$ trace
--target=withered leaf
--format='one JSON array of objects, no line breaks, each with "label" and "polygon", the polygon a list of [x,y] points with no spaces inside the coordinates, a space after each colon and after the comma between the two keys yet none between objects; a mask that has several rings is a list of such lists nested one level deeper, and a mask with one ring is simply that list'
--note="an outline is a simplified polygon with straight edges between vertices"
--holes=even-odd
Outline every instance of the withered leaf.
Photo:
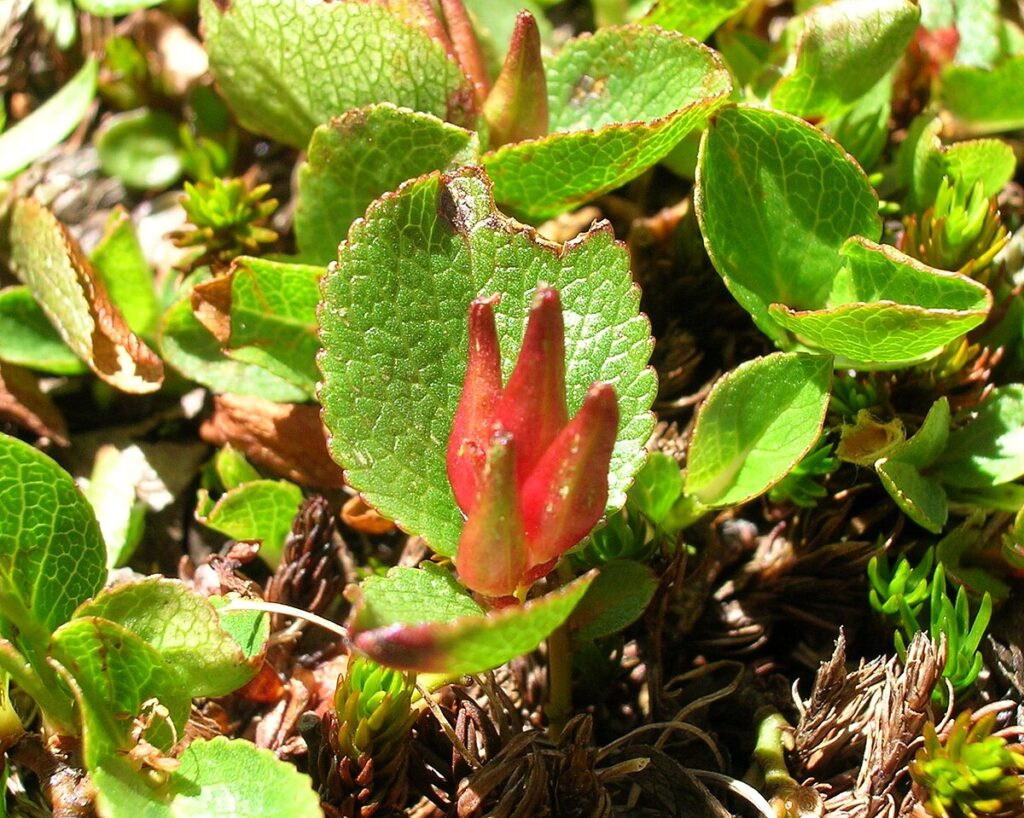
[{"label": "withered leaf", "polygon": [[230,312],[232,276],[228,275],[211,279],[197,284],[191,292],[191,305],[196,319],[223,345],[228,343],[231,332]]},{"label": "withered leaf", "polygon": [[392,533],[396,529],[394,522],[385,517],[367,503],[361,495],[356,495],[345,502],[341,512],[342,520],[354,530],[371,535],[379,535]]},{"label": "withered leaf", "polygon": [[0,420],[6,420],[41,437],[47,437],[62,446],[68,445],[67,428],[63,417],[47,395],[41,391],[35,378],[29,371],[13,364],[0,361]]},{"label": "withered leaf", "polygon": [[71,349],[102,379],[119,390],[132,393],[147,393],[157,390],[163,381],[163,362],[128,326],[123,316],[111,302],[102,281],[66,227],[43,205],[34,199],[22,198],[15,203],[12,210],[10,232],[12,269],[29,288],[51,322]]},{"label": "withered leaf", "polygon": [[224,394],[216,397],[214,412],[199,430],[203,439],[218,446],[228,443],[244,452],[249,459],[276,475],[307,486],[339,488],[344,484],[342,469],[330,458],[318,407],[314,405],[281,404],[250,396]]}]

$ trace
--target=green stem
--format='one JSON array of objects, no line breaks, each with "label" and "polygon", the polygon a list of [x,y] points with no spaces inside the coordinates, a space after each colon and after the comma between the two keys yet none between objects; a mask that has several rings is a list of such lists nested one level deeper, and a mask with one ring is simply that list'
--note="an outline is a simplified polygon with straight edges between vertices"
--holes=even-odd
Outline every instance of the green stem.
[{"label": "green stem", "polygon": [[783,787],[798,787],[797,783],[789,773],[785,761],[785,749],[787,742],[789,725],[781,714],[767,707],[755,716],[758,721],[756,746],[753,755],[758,764],[761,768],[768,791],[772,793]]},{"label": "green stem", "polygon": [[[48,723],[58,732],[63,735],[78,735],[72,702],[60,695],[61,687],[57,684],[49,684],[44,681],[31,662],[7,640],[0,640],[0,669],[7,672],[19,687],[35,701],[42,711]],[[50,668],[45,665],[54,683],[58,681]]]},{"label": "green stem", "polygon": [[[548,734],[553,743],[557,743],[572,713],[572,652],[568,619],[548,636],[547,644],[548,662],[548,699],[545,710],[548,720]],[[567,560],[562,560],[559,564],[557,572],[561,585],[573,579],[572,572]]]}]

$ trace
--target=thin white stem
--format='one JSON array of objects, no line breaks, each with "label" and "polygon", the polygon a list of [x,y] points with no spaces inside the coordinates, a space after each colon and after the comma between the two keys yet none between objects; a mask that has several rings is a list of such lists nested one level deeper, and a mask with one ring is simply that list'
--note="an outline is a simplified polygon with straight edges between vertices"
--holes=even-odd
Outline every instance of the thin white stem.
[{"label": "thin white stem", "polygon": [[720,773],[710,771],[687,769],[690,773],[699,778],[723,784],[732,793],[743,798],[758,810],[766,818],[777,818],[776,812],[762,794],[745,782]]},{"label": "thin white stem", "polygon": [[251,610],[287,616],[303,620],[320,627],[338,636],[348,648],[352,645],[347,630],[342,626],[321,616],[290,606],[277,603],[253,600],[233,600],[219,610],[224,611]]}]

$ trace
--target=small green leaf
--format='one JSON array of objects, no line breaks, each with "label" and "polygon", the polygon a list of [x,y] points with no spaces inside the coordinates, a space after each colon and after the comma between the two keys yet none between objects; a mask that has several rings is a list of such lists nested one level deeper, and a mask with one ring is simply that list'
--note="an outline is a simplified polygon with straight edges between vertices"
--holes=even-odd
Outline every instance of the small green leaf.
[{"label": "small green leaf", "polygon": [[595,570],[554,591],[520,606],[514,606],[484,614],[465,615],[457,618],[426,621],[421,613],[411,623],[396,623],[390,615],[379,624],[361,611],[358,603],[351,633],[356,647],[378,663],[393,667],[431,673],[462,675],[484,672],[531,651],[567,619],[597,575]]},{"label": "small green leaf", "polygon": [[336,257],[339,243],[346,238],[351,223],[363,214],[369,204],[384,193],[395,189],[406,180],[474,158],[478,150],[477,135],[430,115],[382,104],[350,111],[315,130],[309,146],[307,160],[299,169],[298,200],[295,216],[296,241],[304,259],[325,264]]},{"label": "small green leaf", "polygon": [[707,39],[719,26],[747,5],[748,0],[658,0],[638,22],[650,25],[657,25],[664,29],[676,31],[700,41]]},{"label": "small green leaf", "polygon": [[982,405],[968,414],[966,422],[951,433],[947,447],[940,460],[938,475],[945,484],[967,488],[983,488],[1013,481],[1024,475],[1024,387],[1018,383],[995,388]]},{"label": "small green leaf", "polygon": [[138,743],[131,735],[135,719],[146,714],[157,700],[168,712],[168,718],[161,718],[157,711],[151,725],[142,735],[145,740],[159,749],[168,750],[182,734],[191,703],[189,695],[177,676],[154,648],[121,625],[96,617],[75,618],[54,632],[51,648],[52,655],[66,670],[73,679],[83,718],[83,756],[87,769],[94,769],[119,750],[130,750]]},{"label": "small green leaf", "polygon": [[451,573],[431,563],[426,563],[420,568],[397,567],[390,569],[385,577],[370,576],[358,586],[358,607],[352,626],[357,630],[367,630],[400,623],[409,624],[449,621],[463,617],[482,615],[484,611],[473,599]]},{"label": "small green leaf", "polygon": [[292,521],[303,499],[302,490],[294,484],[287,481],[259,480],[241,485],[228,491],[213,504],[202,490],[195,516],[199,522],[233,539],[259,539],[262,543],[260,557],[272,567],[276,567],[280,559],[285,538],[291,529]]},{"label": "small green leaf", "polygon": [[134,11],[149,8],[159,4],[163,0],[75,0],[76,5],[82,10],[98,17],[115,17],[129,14]]},{"label": "small green leaf", "polygon": [[187,296],[175,304],[164,314],[160,329],[160,350],[166,361],[186,377],[215,391],[257,396],[280,403],[300,403],[308,399],[306,391],[262,368],[233,360],[225,355],[216,339],[193,315],[190,300]]},{"label": "small green leaf", "polygon": [[[317,331],[316,309],[320,298],[320,278],[325,270],[321,267],[270,261],[258,258],[242,257],[236,259],[228,274],[196,286],[193,291],[193,307],[208,328],[213,330],[228,356],[234,360],[260,367],[302,389],[310,400],[313,396],[319,376],[315,359],[320,347]],[[207,300],[207,287],[212,287],[213,295]]]},{"label": "small green leaf", "polygon": [[244,455],[230,445],[226,445],[216,454],[213,462],[217,477],[223,490],[229,490],[248,482],[260,480],[261,476],[257,470],[249,464]]},{"label": "small green leaf", "polygon": [[967,276],[932,268],[890,247],[855,237],[845,243],[841,251],[845,263],[834,278],[825,309],[797,311],[780,304],[770,306],[770,315],[780,325],[792,331],[801,342],[826,350],[854,365],[870,368],[896,367],[927,359],[939,353],[946,344],[962,336],[983,322],[991,306],[992,298],[987,288]]},{"label": "small green leaf", "polygon": [[740,503],[759,495],[780,481],[810,450],[819,438],[828,405],[832,363],[831,358],[791,353],[778,353],[744,363],[719,380],[699,411],[689,451],[685,490],[707,505],[722,506]]},{"label": "small green leaf", "polygon": [[1024,55],[1008,58],[991,70],[968,66],[950,65],[941,73],[940,96],[943,105],[958,121],[963,130],[975,134],[986,134],[1014,130],[1024,127],[1024,96],[1018,92],[1024,84]]},{"label": "small green leaf", "polygon": [[209,602],[219,613],[221,626],[241,649],[244,657],[248,661],[261,656],[265,653],[270,632],[270,618],[264,612],[253,610],[220,610],[230,603],[235,595],[227,597],[209,596]]},{"label": "small green leaf", "polygon": [[945,448],[949,437],[951,417],[948,399],[945,396],[934,402],[918,431],[892,454],[891,459],[922,469],[930,466]]},{"label": "small green leaf", "polygon": [[106,579],[106,551],[100,530],[91,508],[71,477],[52,460],[24,442],[0,433],[0,590],[17,596],[38,623],[50,631],[67,621],[76,607],[101,589]]},{"label": "small green leaf", "polygon": [[45,207],[34,199],[21,198],[13,205],[10,224],[10,266],[29,288],[51,322],[74,352],[102,379],[119,390],[132,393],[148,393],[158,389],[163,379],[163,363],[128,326],[120,312],[111,304],[101,280],[65,226]]},{"label": "small green leaf", "polygon": [[27,286],[15,286],[0,290],[0,359],[35,370],[57,375],[79,375],[88,372],[88,368],[65,343],[49,321]]},{"label": "small green leaf", "polygon": [[194,697],[214,697],[226,695],[244,685],[255,675],[256,669],[248,663],[242,649],[221,625],[220,616],[207,599],[187,589],[179,581],[148,576],[145,580],[123,584],[101,594],[75,611],[75,618],[96,617],[121,625],[152,646],[178,677],[181,688]]},{"label": "small green leaf", "polygon": [[111,444],[104,444],[97,450],[93,468],[88,481],[83,490],[94,511],[101,529],[107,550],[107,567],[112,568],[124,565],[132,555],[143,534],[145,517],[145,505],[137,497],[137,486],[147,465],[142,450],[135,445],[122,450]]},{"label": "small green leaf", "polygon": [[95,96],[98,65],[96,59],[89,59],[70,81],[36,110],[8,130],[0,134],[0,179],[9,178],[62,142],[78,125],[86,115]]},{"label": "small green leaf", "polygon": [[655,451],[650,454],[646,463],[638,473],[628,493],[629,502],[655,524],[662,525],[668,518],[673,506],[683,494],[683,474],[676,460],[663,452]]},{"label": "small green leaf", "polygon": [[646,609],[659,583],[649,567],[631,560],[612,560],[600,566],[600,573],[574,611],[570,622],[575,638],[582,641],[598,639],[621,631],[638,619]]},{"label": "small green leaf", "polygon": [[772,91],[771,100],[773,107],[806,118],[823,118],[835,116],[850,108],[890,71],[903,54],[918,27],[920,12],[918,5],[910,0],[838,0],[813,8],[802,17],[802,28],[796,48],[796,63],[792,71],[780,80]]},{"label": "small green leaf", "polygon": [[567,397],[570,414],[577,412],[591,383],[607,380],[616,389],[621,421],[609,477],[609,511],[623,505],[625,490],[644,457],[643,446],[652,428],[653,373],[646,367],[650,346],[648,322],[638,314],[638,293],[628,273],[628,257],[607,226],[599,226],[564,246],[550,243],[495,211],[484,172],[472,167],[451,176],[425,176],[371,206],[364,220],[356,223],[340,253],[338,265],[324,278],[321,328],[323,384],[320,393],[333,456],[346,470],[349,483],[365,494],[369,503],[408,531],[422,534],[436,552],[453,555],[463,523],[446,475],[446,449],[465,374],[468,306],[476,296],[501,294],[496,317],[506,378],[515,362],[532,296],[541,281],[559,290],[565,320]]},{"label": "small green leaf", "polygon": [[314,129],[348,110],[386,101],[470,126],[473,118],[473,90],[456,63],[446,55],[444,46],[422,29],[407,23],[383,4],[351,3],[296,3],[283,0],[202,0],[200,6],[204,39],[218,87],[244,127],[290,145],[305,148]]},{"label": "small green leaf", "polygon": [[108,217],[103,236],[91,255],[91,260],[106,287],[112,302],[121,312],[132,331],[145,336],[153,327],[159,311],[154,284],[153,273],[145,258],[130,216],[119,204]]},{"label": "small green leaf", "polygon": [[[570,41],[547,67],[547,78],[551,133],[540,138],[503,146],[483,156],[483,163],[494,182],[495,199],[531,219],[540,219],[561,213],[631,180],[663,158],[688,133],[701,129],[714,110],[724,103],[731,89],[729,74],[713,51],[678,34],[644,26],[608,27]],[[667,74],[674,78],[670,84],[662,80]]]},{"label": "small green leaf", "polygon": [[116,177],[129,187],[145,190],[158,190],[168,187],[180,177],[182,168],[177,122],[168,113],[143,108],[111,117],[97,134],[96,143],[103,171],[108,175]]},{"label": "small green leaf", "polygon": [[855,233],[876,240],[882,234],[876,195],[863,173],[832,140],[800,119],[764,109],[740,106],[719,111],[703,138],[698,168],[696,208],[708,253],[729,289],[762,330],[778,341],[786,335],[768,313],[768,304],[779,303],[795,309],[816,309],[824,304],[840,262],[840,247]]},{"label": "small green leaf", "polygon": [[154,789],[143,774],[133,769],[123,758],[112,758],[92,773],[91,778],[97,790],[97,807],[102,818],[210,818],[214,816],[239,818],[322,818],[319,799],[312,789],[308,777],[298,772],[293,764],[280,760],[269,750],[258,748],[249,741],[219,737],[210,741],[194,740],[180,756],[180,766],[160,789]]},{"label": "small green leaf", "polygon": [[882,459],[876,465],[876,470],[884,487],[897,504],[911,520],[932,533],[940,533],[948,518],[948,506],[946,494],[939,481],[935,478],[922,475],[914,465],[894,459],[890,460]]}]

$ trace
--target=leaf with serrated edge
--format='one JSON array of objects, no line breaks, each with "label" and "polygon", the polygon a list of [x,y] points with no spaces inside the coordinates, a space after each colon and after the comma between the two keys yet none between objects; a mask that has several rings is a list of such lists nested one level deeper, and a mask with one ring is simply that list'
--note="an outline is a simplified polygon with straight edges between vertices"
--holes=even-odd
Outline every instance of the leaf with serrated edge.
[{"label": "leaf with serrated edge", "polygon": [[46,208],[34,199],[19,199],[12,209],[10,234],[12,269],[30,289],[51,322],[71,349],[104,381],[125,392],[145,393],[157,390],[163,379],[163,363],[129,328],[120,312],[111,304],[103,283],[65,226]]},{"label": "leaf with serrated edge", "polygon": [[76,610],[75,618],[95,616],[120,624],[151,645],[179,678],[183,689],[195,697],[213,697],[226,695],[247,683],[255,674],[256,668],[247,663],[241,648],[221,626],[219,615],[207,599],[189,590],[179,581],[154,576],[140,581],[126,583],[102,593]]},{"label": "leaf with serrated edge", "polygon": [[302,490],[288,481],[258,480],[234,488],[222,495],[211,508],[204,508],[203,493],[195,515],[199,522],[234,539],[259,539],[262,543],[260,557],[272,567],[276,567],[280,559],[284,540],[291,528],[292,521],[303,498]]},{"label": "leaf with serrated edge", "polygon": [[598,226],[564,246],[548,242],[494,210],[486,175],[476,167],[449,176],[431,175],[409,183],[372,205],[365,219],[355,224],[340,252],[338,266],[324,278],[320,315],[323,381],[319,392],[334,458],[346,469],[348,480],[375,508],[406,530],[423,535],[437,553],[453,555],[463,523],[446,475],[446,447],[464,378],[467,356],[467,315],[470,302],[479,295],[502,294],[495,313],[506,379],[515,363],[531,299],[541,281],[559,290],[565,319],[567,400],[570,416],[578,410],[590,385],[599,380],[613,384],[619,401],[620,425],[609,477],[609,511],[621,506],[631,478],[644,459],[643,447],[653,427],[650,411],[656,381],[647,363],[651,347],[648,321],[638,313],[639,294],[628,273],[628,256],[607,225]]},{"label": "leaf with serrated edge", "polygon": [[[519,606],[508,607],[485,614],[466,615],[453,619],[425,621],[420,616],[415,623],[397,622],[370,629],[352,628],[352,638],[357,648],[379,664],[421,672],[463,675],[483,672],[531,651],[569,616],[597,575],[597,571],[591,571],[557,590]],[[354,622],[369,626],[368,617],[358,614],[358,604]]]},{"label": "leaf with serrated edge", "polygon": [[180,756],[180,765],[159,789],[153,789],[144,773],[137,772],[122,758],[112,758],[90,774],[97,791],[97,808],[101,818],[241,818],[245,816],[264,818],[323,818],[319,799],[312,789],[308,777],[298,772],[293,764],[278,759],[271,751],[256,747],[252,742],[219,737],[210,741],[194,740]]},{"label": "leaf with serrated edge", "polygon": [[895,367],[923,360],[941,351],[945,344],[963,335],[983,322],[991,306],[992,296],[987,288],[967,276],[930,267],[890,247],[854,236],[840,250],[845,262],[834,278],[825,309],[797,311],[780,304],[770,306],[770,314],[780,325],[790,330],[804,343],[819,347],[865,368]]},{"label": "leaf with serrated edge", "polygon": [[461,125],[472,125],[472,88],[455,61],[447,55],[443,46],[423,29],[405,22],[383,4],[351,2],[333,3],[292,2],[288,0],[203,0],[200,4],[204,40],[218,87],[244,127],[295,147],[305,148],[314,128],[352,109],[385,101],[442,117]]},{"label": "leaf with serrated edge", "polygon": [[169,719],[156,716],[151,726],[142,734],[146,741],[163,750],[168,750],[182,734],[192,700],[178,677],[152,646],[121,625],[94,616],[71,620],[56,631],[51,644],[51,654],[74,680],[73,686],[83,715],[83,756],[87,769],[93,769],[117,751],[131,749],[137,743],[131,736],[135,718],[146,715],[143,706],[155,699],[168,711]]},{"label": "leaf with serrated edge", "polygon": [[297,403],[306,401],[309,396],[305,390],[260,367],[234,360],[226,356],[217,340],[194,316],[189,298],[185,297],[166,311],[160,324],[159,345],[166,362],[185,376],[215,391],[257,396],[272,401]]},{"label": "leaf with serrated edge", "polygon": [[877,240],[881,234],[877,197],[863,172],[829,137],[796,117],[759,108],[737,106],[718,111],[702,140],[698,167],[695,205],[706,247],[714,265],[739,303],[750,313],[760,328],[777,341],[786,335],[768,313],[768,304],[779,303],[795,309],[816,309],[823,305],[840,264],[840,247],[853,234]]},{"label": "leaf with serrated edge", "polygon": [[28,288],[24,286],[14,286],[0,290],[0,359],[38,371],[59,375],[79,375],[88,372],[88,367],[71,351],[51,324]]},{"label": "leaf with serrated edge", "polygon": [[435,170],[445,170],[450,164],[475,159],[478,147],[476,134],[445,122],[436,117],[386,104],[353,110],[316,129],[310,142],[306,161],[299,170],[295,226],[296,241],[303,256],[321,264],[333,260],[353,221],[362,215],[371,202],[384,193],[395,189],[404,181]]},{"label": "leaf with serrated edge", "polygon": [[791,353],[777,353],[741,364],[717,382],[698,413],[687,461],[686,492],[708,505],[718,506],[733,505],[756,497],[783,479],[817,442],[828,406],[832,367],[831,358]]},{"label": "leaf with serrated edge", "polygon": [[[240,362],[260,367],[299,387],[312,397],[319,375],[315,360],[319,347],[316,323],[316,309],[320,295],[319,280],[325,270],[320,267],[247,257],[236,259],[227,275],[196,285],[192,292],[192,303],[199,319],[218,336],[228,356]],[[216,297],[204,300],[206,289],[215,288]],[[212,313],[204,318],[204,309]]]},{"label": "leaf with serrated edge", "polygon": [[482,162],[494,181],[495,200],[532,219],[546,218],[579,205],[631,180],[663,158],[687,133],[701,129],[711,114],[725,101],[732,87],[728,72],[713,51],[681,35],[649,26],[608,27],[569,42],[547,66],[547,77],[551,133],[543,137],[503,146],[484,155]]},{"label": "leaf with serrated edge", "polygon": [[97,593],[106,581],[106,553],[101,533],[91,508],[71,477],[51,459],[22,441],[0,434],[0,584],[5,592],[16,594],[39,623],[51,630],[65,622],[80,603]]},{"label": "leaf with serrated edge", "polygon": [[876,465],[876,470],[884,487],[897,504],[911,520],[932,533],[940,533],[948,518],[948,506],[946,494],[940,482],[935,478],[922,475],[915,466],[896,460],[882,459]]},{"label": "leaf with serrated edge", "polygon": [[838,0],[813,8],[803,16],[801,33],[796,48],[796,61],[793,70],[780,80],[772,91],[771,100],[773,107],[808,119],[833,117],[847,110],[891,69],[902,56],[918,27],[920,9],[912,0]]}]

